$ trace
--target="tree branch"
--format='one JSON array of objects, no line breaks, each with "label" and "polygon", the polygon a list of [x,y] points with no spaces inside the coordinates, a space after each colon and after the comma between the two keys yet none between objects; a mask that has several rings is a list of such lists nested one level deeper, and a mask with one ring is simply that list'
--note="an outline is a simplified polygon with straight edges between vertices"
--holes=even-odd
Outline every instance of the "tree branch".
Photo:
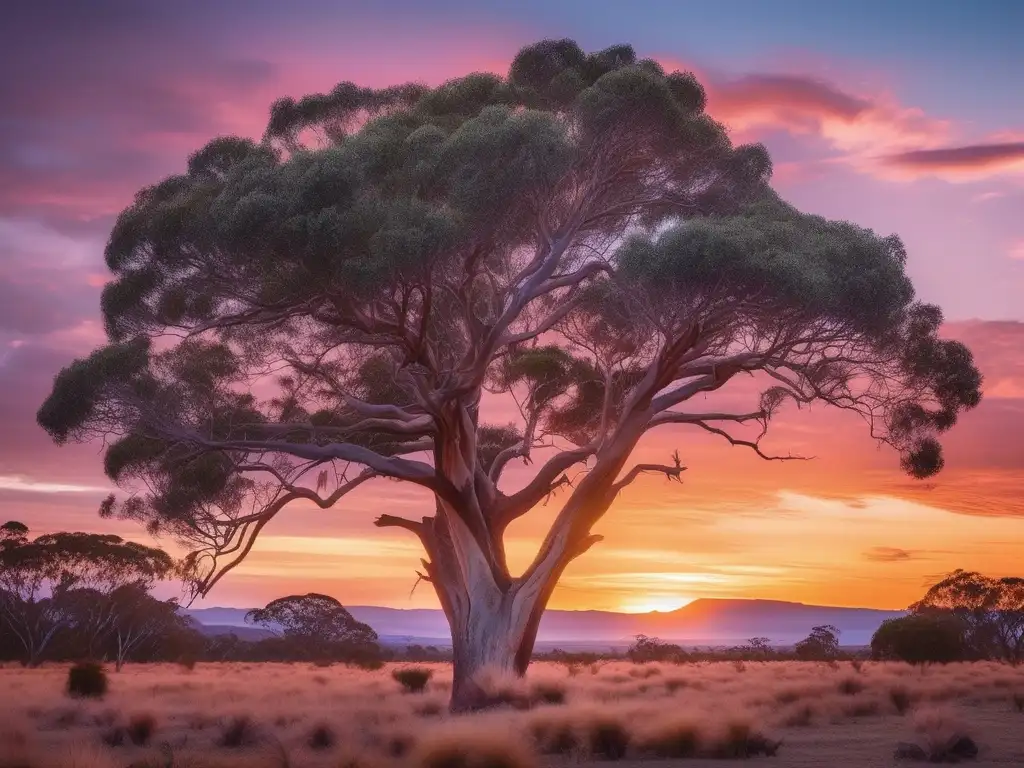
[{"label": "tree branch", "polygon": [[382,514],[374,521],[374,525],[380,528],[393,527],[402,528],[413,533],[423,542],[424,536],[424,524],[404,518],[387,514]]},{"label": "tree branch", "polygon": [[678,452],[674,454],[675,463],[672,465],[667,465],[648,463],[637,464],[629,470],[622,480],[614,484],[612,488],[614,494],[618,494],[621,490],[632,483],[640,474],[648,472],[657,472],[665,474],[667,479],[681,482],[681,474],[688,468],[680,464]]},{"label": "tree branch", "polygon": [[595,452],[591,445],[562,452],[551,458],[538,472],[531,482],[518,492],[500,501],[495,508],[494,515],[499,523],[506,525],[527,512],[564,482],[558,478],[570,467],[585,460]]},{"label": "tree branch", "polygon": [[755,452],[760,458],[772,461],[805,460],[810,460],[815,457],[806,457],[794,455],[778,456],[765,454],[761,449],[759,445],[759,440],[752,441],[735,438],[722,429],[710,425],[702,421],[688,422],[693,423],[710,433],[718,435],[724,438],[733,446],[740,446],[749,448]]}]

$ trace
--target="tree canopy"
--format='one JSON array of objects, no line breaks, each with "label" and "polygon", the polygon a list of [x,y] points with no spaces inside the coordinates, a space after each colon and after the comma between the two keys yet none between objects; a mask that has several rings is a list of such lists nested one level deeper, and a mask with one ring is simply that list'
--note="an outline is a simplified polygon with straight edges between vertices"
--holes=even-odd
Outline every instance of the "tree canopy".
[{"label": "tree canopy", "polygon": [[[343,82],[328,93],[275,101],[263,139],[218,137],[190,157],[184,172],[141,190],[116,222],[106,248],[106,263],[117,279],[104,289],[101,306],[110,343],[60,372],[37,420],[58,441],[105,438],[105,470],[130,496],[105,502],[102,512],[139,520],[189,545],[191,580],[201,594],[246,556],[264,527],[293,501],[330,508],[363,483],[384,477],[424,487],[436,501],[418,520],[382,514],[376,524],[414,532],[427,552],[421,576],[435,586],[460,648],[499,653],[486,638],[504,636],[523,670],[544,605],[564,567],[600,539],[592,530],[621,491],[645,471],[678,479],[685,468],[678,453],[666,464],[627,464],[642,435],[664,424],[704,431],[769,458],[760,441],[781,406],[819,402],[858,413],[915,478],[931,476],[944,464],[937,438],[980,401],[980,376],[965,346],[939,337],[941,310],[915,300],[900,239],[799,212],[769,189],[771,162],[762,145],[733,146],[724,127],[705,112],[705,91],[691,73],[670,72],[623,45],[587,55],[572,40],[538,42],[519,51],[505,77],[477,72],[435,87],[410,84],[375,90]],[[509,573],[502,543],[506,527],[561,487],[562,509],[531,566],[521,575]],[[765,384],[747,410],[707,412],[686,407],[745,374]],[[514,423],[486,423],[481,414],[488,396],[515,401],[520,415]],[[501,479],[509,462],[540,458],[531,480],[513,493]]]},{"label": "tree canopy", "polygon": [[315,593],[295,595],[276,599],[263,608],[250,611],[246,616],[246,621],[282,634],[286,637],[330,643],[356,644],[377,642],[377,635],[369,626],[358,621],[333,597]]},{"label": "tree canopy", "polygon": [[75,532],[45,534],[29,540],[27,526],[12,520],[0,528],[0,626],[17,638],[24,651],[27,663],[34,664],[59,632],[72,626],[77,628],[88,649],[112,630],[124,605],[116,596],[129,586],[145,593],[156,581],[169,577],[174,572],[174,561],[164,551],[122,539],[118,536]]},{"label": "tree canopy", "polygon": [[914,664],[929,663],[947,663],[966,660],[972,652],[964,638],[966,626],[961,619],[946,612],[933,611],[921,613],[912,613],[907,616],[885,620],[871,638],[872,657],[881,660],[896,660]]},{"label": "tree canopy", "polygon": [[806,660],[822,660],[833,659],[838,655],[840,630],[832,625],[820,625],[812,628],[807,638],[800,641],[795,645],[794,649],[798,658]]},{"label": "tree canopy", "polygon": [[959,569],[951,573],[931,587],[921,600],[913,604],[910,609],[913,613],[925,615],[939,613],[951,614],[961,622],[966,642],[979,657],[1005,660],[1015,663],[1024,660],[1024,578],[1014,577],[993,578],[976,572]]}]

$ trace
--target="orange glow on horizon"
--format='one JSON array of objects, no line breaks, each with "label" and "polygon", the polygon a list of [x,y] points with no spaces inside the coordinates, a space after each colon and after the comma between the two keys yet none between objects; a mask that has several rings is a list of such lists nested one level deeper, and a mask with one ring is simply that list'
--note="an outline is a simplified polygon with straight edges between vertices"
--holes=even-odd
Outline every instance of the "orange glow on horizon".
[{"label": "orange glow on horizon", "polygon": [[665,595],[648,595],[639,597],[634,601],[628,601],[619,608],[622,613],[635,613],[640,614],[644,613],[659,612],[665,613],[674,611],[684,607],[694,602],[695,598],[689,597]]}]

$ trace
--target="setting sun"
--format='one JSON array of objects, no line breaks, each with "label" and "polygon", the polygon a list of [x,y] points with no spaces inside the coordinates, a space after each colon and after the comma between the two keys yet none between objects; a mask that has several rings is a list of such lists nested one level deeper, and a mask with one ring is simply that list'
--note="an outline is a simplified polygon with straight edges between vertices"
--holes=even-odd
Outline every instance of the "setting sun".
[{"label": "setting sun", "polygon": [[669,612],[677,610],[693,602],[695,598],[675,595],[648,595],[639,597],[634,601],[623,604],[620,609],[624,613],[632,613]]}]

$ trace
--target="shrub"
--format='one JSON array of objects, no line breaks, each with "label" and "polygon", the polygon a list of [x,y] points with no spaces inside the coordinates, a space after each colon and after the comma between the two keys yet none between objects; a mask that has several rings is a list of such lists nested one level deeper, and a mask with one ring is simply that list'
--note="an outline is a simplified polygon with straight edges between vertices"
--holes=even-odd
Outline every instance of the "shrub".
[{"label": "shrub", "polygon": [[115,726],[101,734],[101,739],[103,743],[109,747],[114,748],[120,747],[124,744],[126,737],[126,729],[121,726]]},{"label": "shrub", "polygon": [[909,691],[905,688],[901,686],[894,686],[889,691],[889,698],[897,712],[902,715],[908,711],[912,702]]},{"label": "shrub", "polygon": [[711,739],[708,747],[707,756],[720,759],[736,759],[760,756],[774,756],[781,745],[781,741],[772,740],[747,723],[730,723],[720,737]]},{"label": "shrub", "polygon": [[1018,712],[1024,713],[1024,693],[1015,693],[1012,697],[1012,701],[1015,708]]},{"label": "shrub", "polygon": [[70,696],[77,698],[101,698],[107,693],[108,683],[106,673],[101,665],[90,662],[84,662],[73,665],[69,670],[67,682],[67,691]]},{"label": "shrub", "polygon": [[[968,732],[968,726],[951,710],[937,708],[920,711],[916,714],[913,721],[913,727],[918,737],[918,742],[912,745],[902,744],[897,747],[897,757],[902,750],[906,753],[901,756],[927,760],[931,762],[955,762],[961,759],[968,759],[976,757],[978,753],[978,746]],[[907,747],[917,746],[920,750],[915,752]]]},{"label": "shrub", "polygon": [[409,668],[397,669],[392,672],[392,676],[408,693],[418,693],[424,690],[433,675],[433,671],[427,668],[413,667],[407,667]]},{"label": "shrub", "polygon": [[627,650],[626,654],[628,659],[634,663],[662,662],[679,663],[687,660],[687,654],[679,645],[667,643],[657,638],[653,638],[642,635],[637,635],[634,642]]},{"label": "shrub", "polygon": [[618,760],[624,758],[630,742],[630,733],[622,724],[614,720],[601,718],[589,725],[587,739],[590,752],[595,756],[610,760]]},{"label": "shrub", "polygon": [[510,736],[503,737],[493,733],[466,730],[433,734],[418,745],[409,762],[402,764],[423,768],[537,768],[537,759],[521,743]]},{"label": "shrub", "polygon": [[653,756],[665,758],[696,758],[733,759],[775,755],[782,742],[772,740],[747,722],[732,722],[716,728],[706,728],[691,719],[667,719],[649,729],[639,740],[640,751]]},{"label": "shrub", "polygon": [[217,742],[219,746],[227,748],[239,748],[252,745],[258,740],[255,725],[247,715],[241,715],[232,718],[227,722]]},{"label": "shrub", "polygon": [[874,659],[903,661],[912,664],[935,663],[946,663],[963,660],[968,655],[963,622],[952,614],[923,613],[887,620],[883,622],[872,638],[871,643],[872,655]]},{"label": "shrub", "polygon": [[804,727],[809,726],[814,722],[815,714],[815,709],[811,704],[807,703],[793,705],[781,716],[780,721],[783,726],[790,727]]},{"label": "shrub", "polygon": [[565,689],[556,683],[552,682],[540,682],[533,687],[531,697],[533,702],[556,705],[565,703],[566,694]]},{"label": "shrub", "polygon": [[137,746],[146,746],[150,741],[156,729],[156,720],[151,714],[138,714],[131,717],[125,730],[132,743]]},{"label": "shrub", "polygon": [[336,737],[332,729],[327,724],[319,724],[313,728],[307,739],[307,743],[311,750],[326,750],[332,748],[336,743]]},{"label": "shrub", "polygon": [[693,722],[683,720],[667,722],[648,731],[640,740],[639,746],[640,750],[657,757],[668,758],[689,758],[697,756],[700,745],[700,728]]},{"label": "shrub", "polygon": [[839,692],[845,695],[854,695],[864,690],[864,684],[858,679],[851,677],[847,677],[840,681],[838,688]]},{"label": "shrub", "polygon": [[578,750],[580,746],[577,733],[570,722],[563,720],[553,720],[547,718],[534,724],[532,729],[534,740],[539,750],[545,754],[551,754],[568,755]]},{"label": "shrub", "polygon": [[416,714],[425,717],[431,717],[438,716],[443,712],[444,708],[440,702],[434,701],[429,701],[416,707],[414,710]]}]

